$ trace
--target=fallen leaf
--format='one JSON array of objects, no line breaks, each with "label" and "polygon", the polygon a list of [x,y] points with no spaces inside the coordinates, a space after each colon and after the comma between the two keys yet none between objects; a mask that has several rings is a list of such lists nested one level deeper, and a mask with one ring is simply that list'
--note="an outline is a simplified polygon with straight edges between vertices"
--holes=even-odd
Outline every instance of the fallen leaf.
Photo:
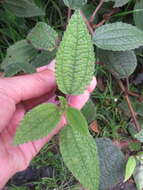
[{"label": "fallen leaf", "polygon": [[89,128],[93,130],[91,131],[94,131],[96,133],[100,133],[100,131],[97,121],[96,120],[92,122],[89,127],[91,127]]}]

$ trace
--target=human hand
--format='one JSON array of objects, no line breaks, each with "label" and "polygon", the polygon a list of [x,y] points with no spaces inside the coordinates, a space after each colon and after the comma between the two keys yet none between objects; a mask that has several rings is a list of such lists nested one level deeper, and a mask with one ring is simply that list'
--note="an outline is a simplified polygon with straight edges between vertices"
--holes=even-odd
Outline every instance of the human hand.
[{"label": "human hand", "polygon": [[[50,65],[40,68],[38,72],[34,74],[19,76],[8,78],[1,78],[0,81],[0,188],[2,188],[9,179],[11,177],[17,172],[21,171],[27,168],[29,164],[32,159],[40,150],[44,145],[47,142],[56,134],[58,133],[65,123],[64,118],[62,120],[54,130],[46,137],[42,139],[24,144],[17,146],[13,146],[12,143],[16,130],[26,111],[37,105],[50,99],[55,96],[56,83],[55,78],[54,71],[54,60]],[[81,109],[88,99],[90,94],[95,87],[96,83],[95,77],[84,93],[78,96],[69,96],[69,104],[74,107]]]}]

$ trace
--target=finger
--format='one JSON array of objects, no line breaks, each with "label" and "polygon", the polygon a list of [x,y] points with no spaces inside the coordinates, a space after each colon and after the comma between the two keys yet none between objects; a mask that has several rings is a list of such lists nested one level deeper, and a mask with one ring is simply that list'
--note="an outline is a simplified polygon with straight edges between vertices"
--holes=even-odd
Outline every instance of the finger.
[{"label": "finger", "polygon": [[[51,67],[51,68],[44,71],[38,73],[20,76],[10,78],[0,79],[0,86],[2,87],[0,90],[2,92],[3,92],[9,96],[17,103],[21,101],[25,101],[25,100],[38,97],[43,95],[44,94],[49,92],[55,88],[56,88],[55,73],[51,70],[52,66]],[[54,65],[53,62],[52,64]]]}]

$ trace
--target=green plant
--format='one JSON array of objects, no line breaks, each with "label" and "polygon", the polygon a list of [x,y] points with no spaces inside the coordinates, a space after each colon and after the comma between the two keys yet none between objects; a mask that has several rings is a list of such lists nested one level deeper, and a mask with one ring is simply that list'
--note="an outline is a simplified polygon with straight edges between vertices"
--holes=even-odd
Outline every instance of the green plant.
[{"label": "green plant", "polygon": [[[25,40],[21,40],[8,48],[6,56],[2,63],[1,67],[4,71],[6,76],[12,76],[21,72],[27,73],[31,73],[35,72],[37,67],[48,64],[56,56],[56,77],[58,88],[65,96],[58,96],[59,100],[59,104],[43,104],[28,112],[25,116],[18,129],[14,140],[14,144],[20,144],[39,139],[47,135],[55,128],[56,128],[63,115],[67,120],[67,125],[60,133],[60,148],[63,159],[70,170],[83,186],[89,190],[93,190],[97,189],[102,190],[109,188],[115,185],[123,175],[124,171],[124,157],[121,151],[110,141],[103,138],[95,140],[89,132],[88,128],[89,118],[85,119],[84,115],[88,117],[83,110],[83,114],[78,110],[68,105],[68,95],[75,95],[82,94],[91,80],[95,72],[96,72],[94,62],[98,59],[106,69],[110,71],[124,93],[128,93],[121,80],[126,79],[134,72],[137,66],[137,58],[134,49],[143,46],[143,33],[142,29],[137,21],[139,16],[134,10],[134,19],[136,26],[119,21],[102,25],[109,20],[103,19],[102,23],[96,24],[94,17],[103,4],[110,0],[101,0],[91,17],[85,13],[87,1],[83,0],[78,1],[64,0],[65,5],[68,6],[68,25],[60,43],[60,36],[58,31],[42,21],[36,23],[35,27],[30,31]],[[23,2],[28,11],[26,13],[22,6],[17,7],[16,1],[6,0],[3,5],[8,11],[15,10],[16,16],[21,17],[42,16],[45,14],[42,8],[38,7],[33,1],[24,0],[18,1],[21,6]],[[140,126],[135,116],[128,94],[125,94],[125,98],[128,104],[134,124],[136,133],[133,137],[142,142],[142,129],[140,132]],[[109,119],[112,135],[105,131],[106,135],[116,139],[118,138],[118,129],[121,127],[115,123],[107,112],[105,116],[99,115],[109,126]],[[131,168],[130,172],[126,174],[125,181],[131,176],[135,167],[135,160],[132,156],[127,165]],[[114,7],[120,7],[131,2],[128,0],[112,0]],[[117,98],[111,92],[109,96],[112,102]],[[141,1],[135,4],[135,9],[137,7],[142,8]],[[70,20],[71,9],[75,10]],[[102,95],[104,100],[107,94],[105,91]],[[119,168],[114,164],[120,161]],[[33,13],[29,12],[29,7],[32,7]],[[112,14],[107,16],[113,18],[119,15],[112,16]],[[115,104],[112,108],[114,113]],[[110,176],[113,171],[114,177]],[[113,153],[108,155],[108,151]],[[107,100],[104,104],[108,105]],[[95,106],[91,103],[89,106]],[[112,114],[116,117],[116,113]],[[108,161],[107,157],[111,158]],[[133,162],[133,168],[131,162]],[[93,30],[95,26],[95,31]]]}]

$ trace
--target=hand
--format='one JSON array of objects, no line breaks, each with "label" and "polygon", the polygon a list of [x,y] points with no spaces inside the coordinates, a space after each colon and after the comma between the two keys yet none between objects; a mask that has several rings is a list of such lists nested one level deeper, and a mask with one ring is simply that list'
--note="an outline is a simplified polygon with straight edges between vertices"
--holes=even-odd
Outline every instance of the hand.
[{"label": "hand", "polygon": [[[44,145],[47,142],[62,128],[64,124],[64,118],[57,127],[46,137],[42,139],[17,146],[13,146],[12,143],[16,130],[26,111],[39,104],[52,98],[55,94],[56,85],[54,73],[54,60],[49,66],[45,66],[41,68],[37,73],[9,78],[1,78],[0,81],[0,188],[2,188],[9,179],[11,177],[17,172],[26,169],[32,159],[40,150]],[[93,90],[96,84],[95,77],[90,85],[84,93],[84,94],[77,96],[69,96],[69,104],[74,107],[81,109],[88,99],[91,91]]]}]

